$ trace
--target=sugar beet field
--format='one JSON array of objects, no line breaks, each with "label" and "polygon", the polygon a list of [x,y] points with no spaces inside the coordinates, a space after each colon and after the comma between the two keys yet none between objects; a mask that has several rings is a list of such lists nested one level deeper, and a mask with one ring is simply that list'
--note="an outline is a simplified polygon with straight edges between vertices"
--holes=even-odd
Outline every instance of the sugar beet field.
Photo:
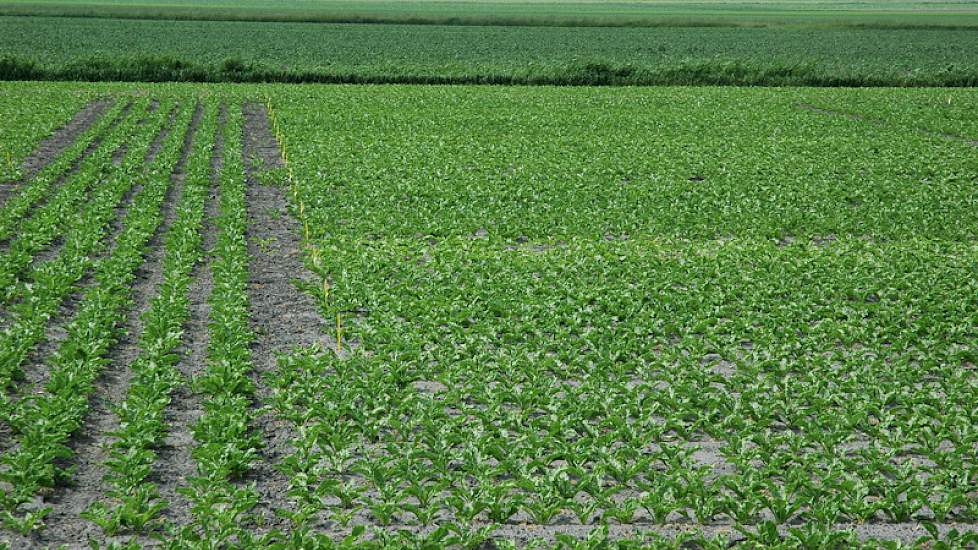
[{"label": "sugar beet field", "polygon": [[162,85],[0,83],[0,493],[0,547],[21,548],[725,548],[976,548],[978,504],[978,96],[969,89],[527,88],[490,87]]}]

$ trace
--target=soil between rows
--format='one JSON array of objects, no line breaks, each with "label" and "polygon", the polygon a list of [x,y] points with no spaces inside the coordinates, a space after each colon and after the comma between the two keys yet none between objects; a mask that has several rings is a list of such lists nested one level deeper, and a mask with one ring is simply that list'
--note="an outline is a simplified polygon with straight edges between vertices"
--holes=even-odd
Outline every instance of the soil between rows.
[{"label": "soil between rows", "polygon": [[[299,346],[304,347],[318,345],[325,349],[332,349],[335,343],[326,335],[325,322],[311,296],[296,286],[295,276],[309,281],[313,275],[303,266],[299,224],[289,215],[287,202],[283,192],[286,181],[267,186],[259,175],[260,171],[284,167],[279,146],[270,130],[265,105],[248,103],[244,106],[243,151],[247,182],[248,245],[250,259],[248,288],[252,325],[257,339],[252,349],[258,406],[265,405],[271,396],[270,386],[262,381],[277,368],[277,356]],[[274,513],[277,508],[290,509],[288,479],[273,466],[293,451],[290,444],[294,434],[288,425],[267,412],[258,417],[258,430],[262,433],[265,444],[251,476],[261,497],[256,512],[266,527],[285,528],[284,520]]]}]

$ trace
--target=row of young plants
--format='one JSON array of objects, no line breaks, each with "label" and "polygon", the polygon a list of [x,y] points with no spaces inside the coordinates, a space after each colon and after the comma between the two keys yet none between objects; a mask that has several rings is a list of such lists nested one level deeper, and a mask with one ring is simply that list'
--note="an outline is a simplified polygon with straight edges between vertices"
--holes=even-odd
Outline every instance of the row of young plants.
[{"label": "row of young plants", "polygon": [[[94,382],[106,365],[108,351],[117,340],[128,309],[135,272],[143,262],[147,244],[163,220],[161,207],[170,184],[170,175],[181,156],[180,144],[189,124],[189,110],[183,110],[150,171],[142,171],[141,164],[149,144],[132,149],[128,155],[139,160],[127,164],[136,165],[140,170],[120,170],[125,185],[108,182],[102,190],[118,195],[107,206],[109,213],[128,188],[139,186],[110,251],[93,266],[92,285],[86,288],[75,313],[66,328],[67,335],[54,354],[45,360],[46,377],[42,391],[30,394],[5,409],[16,434],[14,445],[2,458],[0,478],[4,485],[0,498],[1,513],[5,527],[26,533],[41,526],[51,507],[30,503],[43,490],[70,479],[72,470],[59,464],[73,455],[67,441],[83,424]],[[101,233],[96,226],[79,232],[97,235]],[[65,279],[65,273],[52,272],[57,278]],[[83,257],[74,257],[75,263],[84,263]],[[93,224],[99,217],[92,215]],[[160,116],[166,118],[164,109]]]},{"label": "row of young plants", "polygon": [[69,124],[71,119],[100,98],[100,93],[74,88],[70,85],[41,85],[29,90],[18,84],[4,84],[0,92],[0,110],[4,117],[4,123],[0,128],[0,189],[7,185],[23,185],[23,179],[26,174],[24,163],[32,151],[36,151],[43,141]]},{"label": "row of young plants", "polygon": [[22,272],[30,266],[36,254],[52,245],[55,240],[62,235],[65,228],[71,222],[94,188],[98,187],[113,170],[113,155],[121,146],[134,139],[148,142],[160,129],[151,125],[137,126],[137,120],[146,114],[145,109],[149,104],[149,99],[143,99],[130,110],[127,116],[106,135],[97,149],[80,164],[77,172],[68,176],[66,181],[45,198],[44,204],[35,208],[27,220],[20,220],[16,234],[12,235],[9,247],[0,254],[0,302],[8,303],[19,294],[23,282],[21,278]]},{"label": "row of young plants", "polygon": [[108,490],[102,499],[92,504],[82,515],[101,526],[105,538],[125,533],[139,535],[158,531],[162,524],[161,512],[169,504],[161,499],[153,474],[158,456],[157,450],[167,433],[166,411],[176,387],[187,382],[176,367],[181,356],[176,351],[184,336],[184,327],[189,315],[189,289],[194,269],[202,257],[202,248],[205,205],[211,188],[210,163],[215,127],[216,105],[211,100],[205,104],[200,126],[195,135],[185,168],[186,176],[174,219],[163,240],[165,252],[161,285],[143,318],[143,332],[139,337],[140,353],[132,363],[126,366],[133,374],[126,397],[112,409],[119,421],[105,464]]},{"label": "row of young plants", "polygon": [[[18,299],[8,308],[7,324],[0,333],[0,412],[5,416],[10,414],[6,393],[11,383],[22,376],[21,369],[29,354],[45,336],[45,328],[67,296],[78,290],[78,283],[99,262],[99,256],[108,246],[109,231],[117,209],[130,191],[137,188],[148,174],[142,173],[145,154],[150,145],[151,134],[143,135],[128,152],[121,166],[107,174],[107,178],[95,187],[86,204],[71,216],[63,231],[63,243],[54,257],[44,262],[36,263],[24,277],[25,283],[19,287]],[[166,116],[160,111],[148,126],[160,131]]]},{"label": "row of young plants", "polygon": [[[655,532],[673,524],[727,526],[763,546],[806,547],[854,545],[854,524],[871,524],[886,537],[899,537],[897,525],[978,522],[975,398],[978,257],[972,244],[978,225],[967,175],[975,162],[957,145],[889,127],[853,125],[849,119],[815,116],[761,90],[527,90],[354,88],[274,97],[296,178],[295,208],[304,212],[328,287],[316,291],[322,304],[356,319],[346,329],[369,353],[293,355],[279,369],[272,407],[295,431],[294,452],[280,465],[292,484],[294,547],[402,538],[398,544],[476,543],[491,535],[498,546],[535,537],[525,523],[556,533],[569,523],[600,538],[603,523]],[[928,543],[966,547],[975,537],[934,530]]]},{"label": "row of young plants", "polygon": [[222,162],[219,190],[219,214],[215,222],[218,231],[212,251],[213,288],[209,300],[209,340],[206,370],[193,380],[194,391],[200,394],[204,410],[192,429],[196,445],[192,452],[197,472],[180,491],[189,499],[193,522],[179,527],[175,537],[167,543],[169,548],[201,548],[254,547],[258,540],[250,528],[253,520],[251,512],[259,497],[254,485],[243,483],[243,477],[248,473],[261,445],[260,435],[253,429],[256,416],[251,349],[255,337],[249,324],[247,218],[244,167],[242,153],[242,113],[238,102],[226,107],[225,121],[221,131]]},{"label": "row of young plants", "polygon": [[125,101],[116,101],[100,118],[78,137],[76,141],[32,178],[18,187],[16,194],[4,202],[0,214],[0,240],[10,239],[19,229],[21,219],[28,213],[33,205],[50,194],[54,185],[70,168],[75,162],[79,161],[94,141],[103,138],[105,133],[117,127],[131,105]]}]

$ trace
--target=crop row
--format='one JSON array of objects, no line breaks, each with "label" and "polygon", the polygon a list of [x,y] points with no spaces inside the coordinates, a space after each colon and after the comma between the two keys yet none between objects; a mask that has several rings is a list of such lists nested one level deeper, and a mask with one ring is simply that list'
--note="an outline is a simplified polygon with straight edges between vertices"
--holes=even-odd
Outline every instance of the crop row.
[{"label": "crop row", "polygon": [[[44,337],[45,326],[67,296],[77,289],[77,284],[96,263],[96,254],[106,246],[106,234],[116,213],[115,209],[136,183],[132,173],[140,167],[142,160],[138,146],[131,150],[122,166],[108,173],[107,179],[92,192],[84,206],[68,218],[62,229],[64,235],[62,245],[50,260],[32,265],[30,271],[22,277],[26,284],[8,290],[12,299],[16,293],[17,300],[9,307],[9,322],[0,335],[0,381],[5,388],[21,376],[21,368],[29,353]],[[153,127],[160,128],[163,121],[158,120],[147,128],[140,138],[143,151],[149,145]],[[102,168],[96,160],[83,175],[93,178]],[[110,163],[109,158],[101,158],[101,162]],[[6,398],[0,400],[6,410]],[[62,220],[49,220],[55,225]]]},{"label": "crop row", "polygon": [[35,254],[45,249],[61,236],[64,229],[72,220],[77,210],[113,169],[112,154],[139,132],[146,143],[160,130],[150,124],[143,128],[137,128],[136,121],[142,115],[149,101],[144,101],[129,112],[125,119],[110,132],[91,155],[80,164],[78,171],[67,176],[66,181],[43,199],[44,203],[33,209],[29,219],[19,223],[10,245],[0,258],[0,286],[3,290],[0,301],[8,303],[20,293],[23,282],[20,278],[21,272],[31,265]]},{"label": "crop row", "polygon": [[[135,270],[142,262],[146,245],[161,222],[160,207],[170,183],[169,175],[180,156],[179,145],[189,117],[182,113],[150,171],[144,171],[141,165],[151,141],[145,139],[129,150],[126,160],[112,179],[103,184],[90,202],[90,209],[80,219],[88,225],[71,233],[56,261],[46,264],[45,279],[50,285],[35,285],[23,304],[42,304],[49,309],[56,307],[76,279],[90,266],[92,283],[84,292],[73,317],[66,328],[67,336],[46,363],[47,376],[41,392],[28,395],[4,408],[9,424],[17,431],[14,447],[4,456],[0,479],[9,485],[1,492],[4,524],[23,532],[33,530],[50,511],[50,507],[21,508],[42,489],[70,476],[70,469],[62,471],[57,462],[73,454],[65,442],[83,423],[95,380],[106,364],[106,353],[117,339],[121,321],[125,316]],[[19,337],[15,347],[4,345],[4,352],[21,352],[15,357],[6,357],[11,372],[23,359],[24,352],[43,329],[45,312],[38,309],[31,318],[25,306],[15,325],[19,332],[5,332],[4,337]],[[93,264],[87,258],[98,248],[106,246],[103,224],[111,220],[120,199],[133,186],[139,186],[108,254]],[[168,117],[165,109],[157,115],[159,125]]]},{"label": "crop row", "polygon": [[4,123],[0,129],[0,187],[12,184],[24,176],[23,163],[31,150],[37,147],[44,139],[64,126],[84,106],[85,102],[93,100],[92,94],[76,90],[67,90],[63,87],[52,86],[34,90],[32,94],[12,93],[0,93],[0,109],[4,114]]},{"label": "crop row", "polygon": [[192,452],[197,471],[182,491],[190,501],[193,523],[180,528],[178,535],[169,545],[174,548],[196,548],[202,545],[221,547],[231,544],[247,546],[255,544],[247,525],[258,495],[253,485],[242,484],[241,479],[250,469],[262,441],[254,429],[254,386],[250,346],[255,338],[249,324],[247,223],[244,172],[241,146],[242,134],[242,114],[238,105],[227,108],[219,142],[223,149],[219,189],[220,199],[219,214],[216,220],[217,235],[212,254],[213,289],[210,296],[209,344],[206,370],[193,380],[194,389],[202,395],[203,413],[192,429],[196,445]]},{"label": "crop row", "polygon": [[35,203],[47,196],[58,179],[62,177],[72,164],[80,159],[86,149],[105,132],[118,125],[122,114],[128,104],[124,102],[116,102],[112,108],[76,140],[74,144],[64,151],[59,157],[49,164],[38,174],[19,188],[16,195],[4,203],[0,216],[0,239],[10,239],[18,229],[19,222]]},{"label": "crop row", "polygon": [[202,231],[205,205],[210,187],[209,168],[214,109],[210,105],[202,116],[204,122],[196,132],[186,165],[186,178],[173,221],[164,238],[163,282],[144,317],[144,331],[139,337],[140,354],[127,368],[134,372],[126,397],[113,409],[120,422],[106,464],[106,480],[111,489],[85,512],[85,516],[99,525],[106,537],[124,532],[142,534],[160,526],[160,513],[166,506],[151,475],[158,457],[157,449],[167,432],[165,412],[175,388],[186,382],[175,366],[180,357],[175,351],[182,340],[184,324],[188,317],[188,292],[192,271],[202,257]]}]

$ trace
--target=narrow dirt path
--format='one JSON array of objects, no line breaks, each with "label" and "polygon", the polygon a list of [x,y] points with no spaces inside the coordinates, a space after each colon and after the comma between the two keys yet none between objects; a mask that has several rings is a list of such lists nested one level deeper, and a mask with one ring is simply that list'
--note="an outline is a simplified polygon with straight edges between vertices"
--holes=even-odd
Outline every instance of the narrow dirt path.
[{"label": "narrow dirt path", "polygon": [[[248,237],[250,261],[249,299],[256,342],[252,350],[257,391],[258,407],[268,403],[272,390],[261,380],[277,369],[277,355],[299,346],[319,345],[331,350],[334,344],[326,334],[325,323],[312,297],[294,284],[296,276],[310,281],[312,277],[303,264],[299,225],[289,214],[283,187],[264,184],[259,176],[260,171],[283,167],[279,146],[269,128],[265,106],[249,102],[244,107],[243,150],[247,181]],[[275,464],[292,452],[290,442],[294,436],[288,424],[275,418],[272,413],[267,412],[258,418],[257,428],[262,434],[265,443],[252,475],[261,498],[255,512],[267,527],[286,527],[275,514],[275,508],[290,508],[287,477],[275,468]]]},{"label": "narrow dirt path", "polygon": [[183,141],[180,159],[174,169],[162,208],[163,220],[148,245],[148,252],[143,263],[137,271],[132,293],[133,302],[124,327],[124,334],[110,353],[108,364],[96,383],[96,389],[91,398],[91,408],[85,425],[69,444],[74,452],[76,470],[73,487],[62,488],[48,500],[53,509],[46,521],[48,526],[39,536],[43,544],[53,546],[76,543],[100,536],[101,531],[99,527],[80,516],[81,512],[105,495],[108,488],[103,479],[107,472],[105,464],[113,437],[109,434],[118,427],[118,418],[111,410],[113,402],[125,396],[133,375],[128,366],[140,353],[139,338],[143,331],[142,313],[148,309],[162,282],[164,254],[163,238],[176,218],[176,209],[183,192],[186,165],[203,111],[198,108]]}]

